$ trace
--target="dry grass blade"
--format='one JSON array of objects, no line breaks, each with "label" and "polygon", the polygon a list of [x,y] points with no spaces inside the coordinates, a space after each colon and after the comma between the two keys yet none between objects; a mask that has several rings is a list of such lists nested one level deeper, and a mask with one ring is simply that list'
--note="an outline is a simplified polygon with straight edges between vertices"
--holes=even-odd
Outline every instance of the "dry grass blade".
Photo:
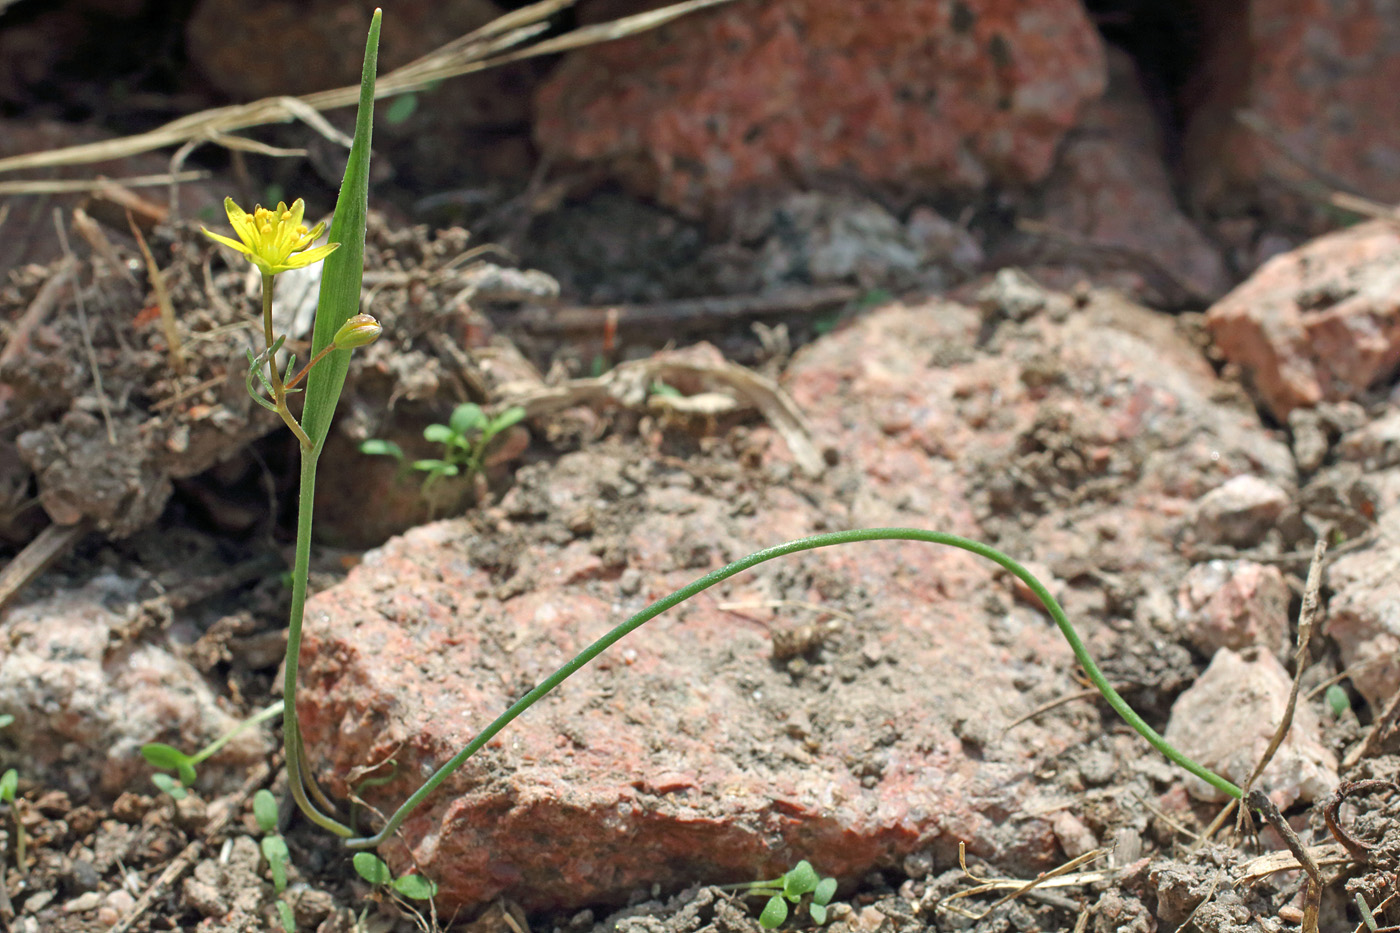
[{"label": "dry grass blade", "polygon": [[[1094,883],[1112,878],[1116,874],[1112,871],[1075,872],[1074,870],[1088,862],[1105,856],[1110,850],[1106,848],[1092,850],[1030,880],[1018,879],[978,879],[967,869],[963,854],[964,848],[960,843],[960,862],[965,873],[979,883],[975,887],[960,891],[938,902],[937,906],[976,921],[982,920],[1002,905],[1026,894],[1039,887],[1058,887],[1075,886]],[[949,904],[952,901],[979,894],[1009,889],[1009,893],[992,903],[983,913],[976,915]]]},{"label": "dry grass blade", "polygon": [[[1308,665],[1311,633],[1318,606],[1323,562],[1327,547],[1325,535],[1320,535],[1316,541],[1305,585],[1299,616],[1295,656],[1295,671],[1284,713],[1268,746],[1241,789],[1247,795],[1273,758],[1291,728],[1302,678]],[[1202,841],[1210,838],[1221,826],[1238,804],[1238,800],[1232,800],[1211,823],[1202,835]],[[1240,810],[1240,820],[1248,820],[1247,810]]]},{"label": "dry grass blade", "polygon": [[[1287,851],[1275,851],[1255,858],[1241,867],[1241,876],[1235,881],[1236,885],[1252,884],[1274,873],[1299,870],[1304,867],[1294,854]],[[1353,860],[1340,844],[1329,843],[1307,847],[1305,851],[1309,859],[1320,868],[1348,864]]]},{"label": "dry grass blade", "polygon": [[162,325],[166,338],[170,363],[173,370],[178,374],[184,374],[186,367],[173,304],[165,284],[164,278],[137,225],[128,211],[127,217],[129,225],[145,260],[149,279],[160,314]]},{"label": "dry grass blade", "polygon": [[129,188],[154,186],[198,180],[209,177],[209,172],[201,170],[191,170],[175,173],[135,176],[111,179],[99,177],[95,179],[58,179],[0,182],[0,196],[70,193],[84,193],[100,190],[113,184]]},{"label": "dry grass blade", "polygon": [[[542,32],[550,15],[573,4],[574,0],[546,0],[497,19],[490,24],[380,78],[375,89],[377,99],[420,89],[429,83],[494,67],[505,63],[607,41],[649,30],[676,18],[732,0],[692,0],[608,23],[587,26],[523,49],[511,50]],[[227,144],[226,135],[245,128],[306,118],[308,110],[316,112],[353,105],[358,101],[359,84],[293,98],[279,97],[206,110],[180,118],[148,132],[122,138],[0,159],[0,173],[117,159],[194,140],[207,140]]]}]

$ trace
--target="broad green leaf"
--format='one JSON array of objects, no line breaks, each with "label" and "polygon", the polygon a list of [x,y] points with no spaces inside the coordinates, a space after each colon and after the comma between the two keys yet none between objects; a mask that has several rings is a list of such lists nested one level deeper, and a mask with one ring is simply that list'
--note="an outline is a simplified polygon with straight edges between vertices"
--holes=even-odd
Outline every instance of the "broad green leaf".
[{"label": "broad green leaf", "polygon": [[817,887],[819,878],[816,872],[808,861],[802,860],[783,876],[783,893],[790,899],[795,900],[802,895],[812,891]]},{"label": "broad green leaf", "polygon": [[372,884],[377,885],[389,884],[392,880],[392,874],[386,863],[373,853],[365,852],[359,852],[353,858],[353,865],[356,871],[363,879]]},{"label": "broad green leaf", "polygon": [[287,866],[290,860],[290,856],[284,839],[279,835],[265,836],[261,841],[261,849],[264,857],[268,863],[275,889],[279,894],[286,890],[287,882]]},{"label": "broad green leaf", "polygon": [[16,769],[12,768],[5,771],[3,775],[0,775],[0,799],[14,804],[17,794],[18,775]]},{"label": "broad green leaf", "polygon": [[452,443],[457,437],[449,426],[440,424],[430,424],[423,429],[423,437],[431,443],[442,444],[446,445]]},{"label": "broad green leaf", "polygon": [[760,926],[766,929],[773,929],[778,927],[786,920],[788,913],[787,903],[781,895],[774,895],[767,903],[760,916],[759,920]]},{"label": "broad green leaf", "polygon": [[420,875],[410,874],[394,880],[391,885],[394,890],[406,897],[417,900],[428,900],[435,896],[438,889],[435,883]]},{"label": "broad green leaf", "polygon": [[268,789],[260,789],[253,798],[253,809],[256,821],[261,831],[265,834],[272,834],[276,832],[279,816],[279,807],[276,799]]},{"label": "broad green leaf", "polygon": [[815,905],[824,905],[829,904],[836,892],[838,885],[836,878],[822,878],[817,885],[813,893],[813,900]]},{"label": "broad green leaf", "polygon": [[[359,310],[362,283],[377,59],[382,15],[377,9],[373,15],[367,38],[353,142],[329,233],[329,241],[341,244],[325,261],[313,333],[311,358],[330,345],[341,326]],[[318,457],[325,443],[347,372],[351,350],[337,350],[321,361],[309,374],[302,425],[311,441],[314,457]]]},{"label": "broad green leaf", "polygon": [[464,436],[474,431],[479,431],[486,427],[487,421],[485,414],[479,406],[473,403],[464,403],[457,406],[450,416],[449,425],[450,429],[459,436]]},{"label": "broad green leaf", "polygon": [[825,924],[827,917],[827,909],[822,904],[812,903],[808,909],[813,920],[817,925],[821,925]]},{"label": "broad green leaf", "polygon": [[1333,684],[1327,688],[1324,696],[1329,707],[1335,716],[1342,716],[1350,707],[1350,701],[1345,689],[1339,685]]},{"label": "broad green leaf", "polygon": [[161,790],[176,800],[184,799],[187,795],[186,788],[174,778],[163,772],[157,772],[151,776],[152,782]]}]

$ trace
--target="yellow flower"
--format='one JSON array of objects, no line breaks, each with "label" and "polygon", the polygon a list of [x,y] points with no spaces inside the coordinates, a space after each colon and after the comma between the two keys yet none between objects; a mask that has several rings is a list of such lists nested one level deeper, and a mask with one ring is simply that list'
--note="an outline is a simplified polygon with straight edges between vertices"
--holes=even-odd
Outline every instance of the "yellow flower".
[{"label": "yellow flower", "polygon": [[302,199],[298,199],[289,207],[281,201],[273,211],[257,205],[251,215],[244,211],[230,198],[225,198],[225,207],[230,223],[240,238],[236,241],[201,228],[207,237],[240,251],[267,276],[288,270],[308,266],[325,258],[340,246],[336,242],[309,249],[325,230],[323,221],[310,230],[302,223],[305,206]]}]

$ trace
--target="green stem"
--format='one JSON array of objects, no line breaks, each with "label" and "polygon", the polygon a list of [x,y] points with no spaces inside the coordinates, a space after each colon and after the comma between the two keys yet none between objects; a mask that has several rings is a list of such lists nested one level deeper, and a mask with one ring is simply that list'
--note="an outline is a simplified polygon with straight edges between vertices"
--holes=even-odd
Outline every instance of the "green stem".
[{"label": "green stem", "polygon": [[[310,439],[291,413],[286,402],[286,393],[276,362],[275,353],[269,354],[268,365],[275,409],[286,425],[298,439],[303,450],[308,450],[312,447]],[[263,315],[264,335],[267,347],[272,347],[274,343],[272,315],[274,285],[275,281],[274,275],[263,272],[262,277]]]},{"label": "green stem", "polygon": [[256,714],[240,723],[236,727],[202,749],[190,758],[189,763],[193,765],[200,763],[217,752],[235,737],[244,731],[283,712],[285,704],[281,701],[277,701]]},{"label": "green stem", "polygon": [[1046,587],[1018,562],[996,549],[976,541],[951,534],[911,528],[876,528],[827,533],[792,541],[757,552],[710,573],[670,595],[656,601],[607,633],[514,703],[455,756],[441,767],[393,813],[382,829],[374,835],[347,839],[346,846],[355,850],[375,847],[387,840],[419,805],[464,763],[524,711],[620,639],[667,610],[731,576],[772,559],[807,550],[862,541],[907,540],[957,547],[994,561],[1024,582],[1044,605],[1065,638],[1082,668],[1115,712],[1169,760],[1231,797],[1240,798],[1243,794],[1237,786],[1186,757],[1137,715],[1103,676],[1062,609]]}]

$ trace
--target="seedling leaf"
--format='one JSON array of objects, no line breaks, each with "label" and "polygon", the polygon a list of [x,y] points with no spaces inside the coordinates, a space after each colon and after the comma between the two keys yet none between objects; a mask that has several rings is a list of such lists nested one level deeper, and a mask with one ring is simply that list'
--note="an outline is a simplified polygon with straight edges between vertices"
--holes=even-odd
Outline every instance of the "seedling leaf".
[{"label": "seedling leaf", "polygon": [[18,777],[17,770],[12,768],[4,773],[0,778],[0,799],[13,804],[16,798]]},{"label": "seedling leaf", "polygon": [[284,901],[279,899],[275,904],[279,918],[285,933],[295,933],[296,927],[294,913],[290,905]]},{"label": "seedling leaf", "polygon": [[806,859],[800,861],[783,876],[783,893],[789,900],[797,901],[802,895],[812,891],[818,886],[819,878],[816,872]]},{"label": "seedling leaf", "polygon": [[372,884],[377,885],[389,884],[392,880],[392,874],[386,863],[373,853],[365,852],[359,852],[353,858],[353,865],[356,871],[363,879]]},{"label": "seedling leaf", "polygon": [[286,890],[287,882],[286,868],[290,860],[290,856],[285,842],[280,835],[268,835],[261,840],[261,849],[264,857],[268,862],[273,881],[274,887],[279,894]]},{"label": "seedling leaf", "polygon": [[441,476],[452,476],[457,474],[458,470],[456,465],[440,459],[425,459],[414,462],[413,467],[418,470]]},{"label": "seedling leaf", "polygon": [[359,446],[360,452],[369,455],[387,455],[401,461],[404,457],[402,449],[395,442],[373,438],[363,441]]},{"label": "seedling leaf", "polygon": [[474,403],[463,403],[455,408],[449,420],[449,429],[458,436],[466,436],[469,432],[483,430],[487,425],[487,419],[482,409]]},{"label": "seedling leaf", "polygon": [[161,790],[176,800],[184,799],[187,795],[185,787],[174,778],[163,772],[158,772],[151,775],[152,782]]},{"label": "seedling leaf", "polygon": [[482,439],[483,443],[489,440],[499,433],[518,423],[525,418],[526,412],[524,408],[517,406],[513,406],[500,413],[484,427]]},{"label": "seedling leaf", "polygon": [[272,834],[276,833],[279,814],[279,808],[276,799],[271,792],[266,789],[260,789],[253,798],[253,808],[255,819],[261,831],[265,834]]},{"label": "seedling leaf", "polygon": [[759,918],[760,926],[766,929],[773,929],[778,927],[786,920],[788,913],[787,903],[781,895],[774,895],[767,903]]},{"label": "seedling leaf", "polygon": [[141,753],[148,763],[157,768],[176,771],[181,783],[190,787],[196,782],[197,778],[191,757],[174,747],[163,743],[147,743],[141,747]]},{"label": "seedling leaf", "polygon": [[1326,702],[1335,716],[1341,717],[1350,707],[1350,701],[1344,688],[1334,683],[1326,689],[1325,696]]},{"label": "seedling leaf", "polygon": [[435,883],[420,875],[410,874],[394,880],[391,885],[393,889],[403,896],[417,900],[428,900],[435,896],[438,889]]},{"label": "seedling leaf", "polygon": [[424,439],[431,443],[444,444],[450,444],[456,435],[449,426],[438,424],[430,424],[424,428],[423,433]]},{"label": "seedling leaf", "polygon": [[12,714],[0,714],[0,728],[4,728],[7,727],[13,723],[15,718]]},{"label": "seedling leaf", "polygon": [[822,879],[817,885],[813,893],[813,898],[814,906],[823,906],[829,904],[834,896],[838,886],[837,879],[828,877]]},{"label": "seedling leaf", "polygon": [[818,925],[824,925],[827,918],[827,910],[824,905],[813,902],[808,909],[814,922]]}]

